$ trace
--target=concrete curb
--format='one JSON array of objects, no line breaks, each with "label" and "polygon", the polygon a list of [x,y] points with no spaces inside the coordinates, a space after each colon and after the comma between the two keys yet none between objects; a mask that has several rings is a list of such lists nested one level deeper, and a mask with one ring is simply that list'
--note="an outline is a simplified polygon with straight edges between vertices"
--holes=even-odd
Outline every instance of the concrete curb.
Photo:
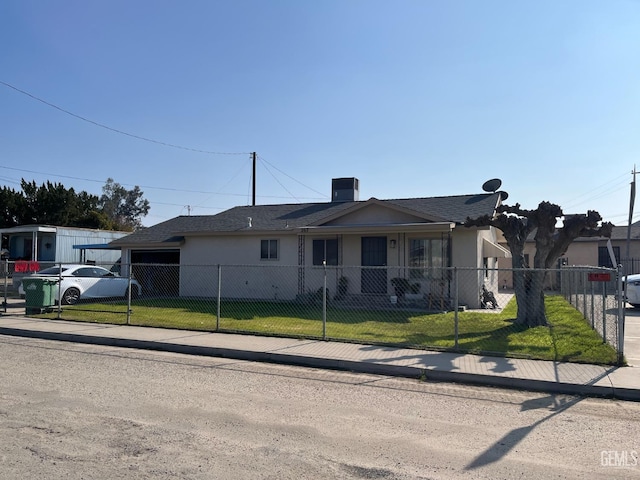
[{"label": "concrete curb", "polygon": [[62,341],[67,342],[171,352],[175,353],[291,365],[418,379],[430,381],[480,385],[540,392],[607,398],[631,401],[640,401],[640,390],[609,386],[577,384],[544,380],[517,378],[449,371],[344,359],[334,359],[303,355],[277,353],[266,351],[257,351],[229,348],[187,345],[168,342],[53,332],[5,327],[0,327],[0,334],[11,336]]}]

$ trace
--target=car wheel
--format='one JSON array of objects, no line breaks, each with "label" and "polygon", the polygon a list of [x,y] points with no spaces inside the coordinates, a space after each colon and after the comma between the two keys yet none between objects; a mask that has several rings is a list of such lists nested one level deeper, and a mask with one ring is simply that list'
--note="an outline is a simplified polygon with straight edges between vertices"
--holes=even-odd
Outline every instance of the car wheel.
[{"label": "car wheel", "polygon": [[62,304],[69,305],[74,305],[79,301],[80,297],[80,292],[76,287],[72,287],[67,289],[62,296]]},{"label": "car wheel", "polygon": [[[137,299],[139,295],[139,289],[134,284],[131,289],[131,299]],[[125,293],[125,299],[128,299],[129,297],[129,293],[128,288]]]}]

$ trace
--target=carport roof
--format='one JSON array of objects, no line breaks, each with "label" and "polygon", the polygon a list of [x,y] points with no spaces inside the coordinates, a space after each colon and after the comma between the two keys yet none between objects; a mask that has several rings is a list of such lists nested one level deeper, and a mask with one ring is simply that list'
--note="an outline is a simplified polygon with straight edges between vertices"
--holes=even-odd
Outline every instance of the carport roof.
[{"label": "carport roof", "polygon": [[101,244],[85,244],[73,245],[72,248],[75,249],[85,250],[89,249],[94,250],[116,250],[120,249],[120,247],[111,245],[112,244],[99,243]]}]

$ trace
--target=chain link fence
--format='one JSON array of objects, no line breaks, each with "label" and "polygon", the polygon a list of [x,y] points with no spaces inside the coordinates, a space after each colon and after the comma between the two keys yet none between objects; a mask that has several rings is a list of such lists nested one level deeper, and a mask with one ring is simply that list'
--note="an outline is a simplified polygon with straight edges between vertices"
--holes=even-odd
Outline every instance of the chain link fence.
[{"label": "chain link fence", "polygon": [[618,271],[612,269],[583,266],[564,268],[556,272],[560,281],[562,296],[583,315],[586,321],[605,341],[620,351],[623,344],[623,324],[624,312],[620,305],[618,292],[622,290],[620,275]]},{"label": "chain link fence", "polygon": [[[544,271],[455,268],[435,268],[249,265],[106,264],[86,266],[105,268],[99,273],[81,272],[69,277],[58,272],[51,296],[53,305],[37,306],[36,313],[53,318],[187,329],[326,339],[377,344],[562,360],[591,361],[583,352],[608,347],[606,363],[619,362],[622,354],[621,313],[616,297],[616,271],[586,267]],[[11,262],[3,262],[5,312],[8,298],[18,298],[26,292],[18,287],[31,272],[19,272]],[[540,320],[540,307],[544,326],[537,328],[519,322]],[[71,287],[79,290],[78,299],[65,294]],[[541,286],[539,296],[522,293],[535,290],[536,285]],[[602,281],[606,276],[593,277],[593,273],[610,275],[609,281]],[[575,345],[576,339],[590,344]]]}]

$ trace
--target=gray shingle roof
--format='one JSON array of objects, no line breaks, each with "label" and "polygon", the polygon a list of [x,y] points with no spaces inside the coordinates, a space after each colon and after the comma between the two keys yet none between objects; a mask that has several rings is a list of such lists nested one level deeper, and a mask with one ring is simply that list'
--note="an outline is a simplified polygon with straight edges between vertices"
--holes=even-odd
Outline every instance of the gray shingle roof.
[{"label": "gray shingle roof", "polygon": [[463,224],[467,217],[476,218],[485,215],[493,215],[500,196],[499,192],[492,194],[464,195],[457,196],[404,199],[386,200],[385,203],[396,205],[415,211],[423,215],[428,216],[436,217],[444,221],[448,221]]},{"label": "gray shingle roof", "polygon": [[[612,230],[611,240],[626,240],[627,236],[627,226],[614,226]],[[640,239],[640,225],[636,226],[632,223],[630,234],[630,240],[636,240],[636,241]],[[595,240],[592,237],[591,241]],[[575,240],[580,240],[579,238]],[[584,240],[589,240],[588,238]]]},{"label": "gray shingle roof", "polygon": [[[349,210],[364,206],[370,201],[342,202],[241,206],[235,207],[215,215],[201,216],[180,216],[150,227],[142,229],[110,244],[116,246],[124,245],[174,242],[178,236],[216,232],[225,233],[247,231],[289,231],[312,225],[317,225],[327,218],[337,216]],[[421,198],[382,200],[376,201],[391,208],[398,208],[415,213],[416,216],[435,221],[462,223],[469,217],[475,218],[484,215],[492,215],[499,200],[500,193]],[[249,229],[249,217],[252,224]]]}]

